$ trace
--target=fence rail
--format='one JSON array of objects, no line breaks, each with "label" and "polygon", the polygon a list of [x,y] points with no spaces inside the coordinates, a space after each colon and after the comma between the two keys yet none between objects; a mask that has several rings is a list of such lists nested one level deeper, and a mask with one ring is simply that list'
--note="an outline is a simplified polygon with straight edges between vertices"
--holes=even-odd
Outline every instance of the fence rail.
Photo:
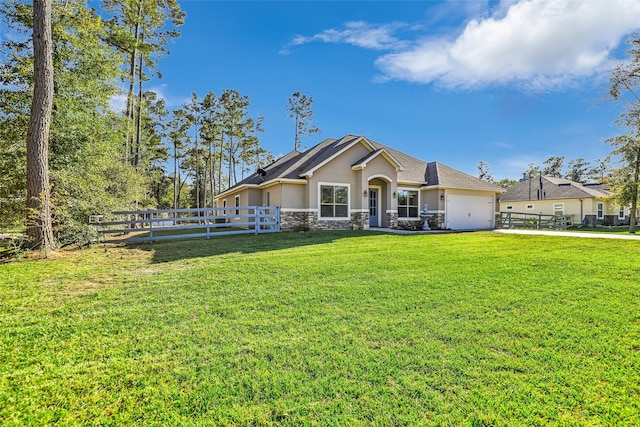
[{"label": "fence rail", "polygon": [[522,228],[539,229],[545,229],[566,230],[568,226],[573,225],[573,215],[549,215],[528,213],[512,212],[501,212],[500,221],[501,228],[506,229]]},{"label": "fence rail", "polygon": [[[278,207],[272,206],[239,206],[237,207],[211,208],[128,211],[113,212],[106,222],[104,216],[96,215],[92,216],[89,222],[95,225],[101,242],[146,242],[150,243],[163,240],[193,238],[209,238],[217,236],[239,234],[256,234],[280,232],[280,211]],[[110,239],[105,237],[116,235],[130,235],[134,236],[117,239]]]}]

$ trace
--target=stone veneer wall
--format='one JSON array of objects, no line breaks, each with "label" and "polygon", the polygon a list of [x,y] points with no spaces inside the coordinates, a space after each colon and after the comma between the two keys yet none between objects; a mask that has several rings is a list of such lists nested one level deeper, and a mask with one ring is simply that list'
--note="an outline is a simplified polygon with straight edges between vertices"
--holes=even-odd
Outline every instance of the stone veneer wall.
[{"label": "stone veneer wall", "polygon": [[[423,220],[412,220],[398,219],[398,223],[397,228],[411,230],[422,230],[423,226]],[[443,213],[439,213],[433,215],[428,221],[430,230],[435,230],[444,229],[445,224],[444,219],[445,218]]]},{"label": "stone veneer wall", "polygon": [[351,220],[330,220],[332,221],[318,219],[318,215],[317,212],[309,212],[309,228],[315,230],[327,230],[348,229],[352,229]]},{"label": "stone veneer wall", "polygon": [[304,230],[311,229],[322,230],[345,229],[364,229],[369,227],[369,216],[368,212],[354,212],[351,216],[351,220],[319,220],[316,212],[293,212],[281,211],[280,215],[280,224],[282,230]]},{"label": "stone veneer wall", "polygon": [[435,229],[444,229],[445,227],[445,214],[443,213],[437,213],[429,220],[429,224],[430,228]]},{"label": "stone veneer wall", "polygon": [[397,228],[399,227],[398,220],[398,215],[395,211],[394,213],[387,213],[386,216],[386,224],[388,228]]},{"label": "stone veneer wall", "polygon": [[354,212],[351,216],[351,227],[355,229],[367,229],[369,226],[369,212]]},{"label": "stone veneer wall", "polygon": [[306,212],[294,212],[284,211],[280,210],[280,225],[281,229],[286,230],[304,230],[308,229],[309,225],[308,217],[310,213]]}]

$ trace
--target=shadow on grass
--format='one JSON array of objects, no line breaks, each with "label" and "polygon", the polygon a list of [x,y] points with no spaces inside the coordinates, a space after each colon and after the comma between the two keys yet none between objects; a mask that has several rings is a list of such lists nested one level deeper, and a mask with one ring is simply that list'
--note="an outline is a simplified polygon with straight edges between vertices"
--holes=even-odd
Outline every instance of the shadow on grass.
[{"label": "shadow on grass", "polygon": [[340,239],[366,237],[377,235],[382,235],[386,233],[374,231],[355,231],[340,230],[334,231],[285,232],[254,235],[228,235],[216,237],[207,240],[202,238],[186,239],[179,239],[148,244],[131,244],[126,246],[138,249],[153,251],[153,263],[162,263],[193,258],[197,258],[235,253],[245,253],[245,254],[286,249],[331,243]]}]

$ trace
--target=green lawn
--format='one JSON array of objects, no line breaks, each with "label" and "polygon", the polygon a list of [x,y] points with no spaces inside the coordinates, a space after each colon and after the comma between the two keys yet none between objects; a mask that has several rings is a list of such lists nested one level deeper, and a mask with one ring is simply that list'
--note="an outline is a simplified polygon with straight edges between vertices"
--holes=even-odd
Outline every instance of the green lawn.
[{"label": "green lawn", "polygon": [[[574,231],[590,233],[599,233],[622,234],[629,234],[629,225],[625,226],[615,226],[607,227],[609,226],[587,227],[571,227],[566,231]],[[640,228],[638,231],[640,232]]]},{"label": "green lawn", "polygon": [[122,248],[96,246],[83,250],[59,253],[47,261],[26,261],[0,265],[0,424],[5,425],[363,425],[577,425],[640,425],[640,243],[632,241],[475,233],[436,235],[391,235],[352,231],[233,236]]}]

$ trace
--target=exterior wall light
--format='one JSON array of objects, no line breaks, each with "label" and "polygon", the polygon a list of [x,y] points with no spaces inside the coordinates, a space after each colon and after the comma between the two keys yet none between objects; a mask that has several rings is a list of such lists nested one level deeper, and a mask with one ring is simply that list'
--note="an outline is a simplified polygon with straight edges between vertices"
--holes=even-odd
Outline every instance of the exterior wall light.
[{"label": "exterior wall light", "polygon": [[392,195],[394,199],[395,198],[397,197],[397,193],[395,190]]},{"label": "exterior wall light", "polygon": [[445,198],[444,194],[441,194],[440,196],[440,200],[443,201],[445,200]]}]

